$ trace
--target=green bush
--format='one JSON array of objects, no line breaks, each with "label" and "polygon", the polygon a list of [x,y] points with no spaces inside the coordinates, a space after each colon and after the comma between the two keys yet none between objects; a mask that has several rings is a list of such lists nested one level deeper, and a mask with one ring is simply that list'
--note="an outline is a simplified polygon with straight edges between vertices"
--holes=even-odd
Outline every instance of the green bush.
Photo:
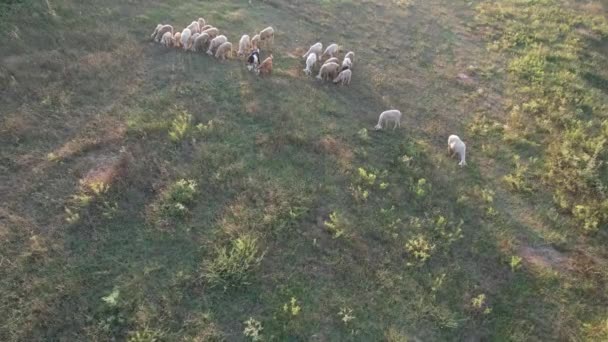
[{"label": "green bush", "polygon": [[264,253],[259,251],[257,239],[250,236],[243,236],[232,241],[229,248],[225,247],[219,248],[216,252],[216,257],[205,265],[204,270],[204,279],[213,287],[221,287],[226,290],[243,286],[250,284],[251,274],[260,264],[264,257]]}]

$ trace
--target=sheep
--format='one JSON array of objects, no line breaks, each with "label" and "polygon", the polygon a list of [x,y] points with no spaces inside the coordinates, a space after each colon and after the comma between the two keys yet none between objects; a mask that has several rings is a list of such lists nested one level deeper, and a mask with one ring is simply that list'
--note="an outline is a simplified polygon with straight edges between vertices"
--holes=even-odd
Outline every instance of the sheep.
[{"label": "sheep", "polygon": [[400,126],[401,117],[402,115],[400,111],[398,110],[388,110],[386,111],[385,111],[380,114],[378,123],[375,127],[376,130],[379,130],[383,128],[383,126],[387,126],[390,121],[394,122],[394,125],[393,130]]},{"label": "sheep", "polygon": [[181,44],[184,50],[187,50],[189,47],[189,40],[192,33],[190,29],[186,28],[182,31],[181,36]]},{"label": "sheep", "polygon": [[172,47],[174,42],[173,41],[173,34],[170,32],[165,32],[162,37],[161,40],[161,44],[165,46],[166,47]]},{"label": "sheep", "polygon": [[213,26],[208,24],[206,25],[201,26],[200,31],[201,29],[201,33],[208,29],[213,28]]},{"label": "sheep", "polygon": [[316,63],[317,61],[317,56],[315,52],[309,54],[307,59],[306,60],[306,68],[303,70],[306,75],[311,75],[312,71],[312,69]]},{"label": "sheep", "polygon": [[257,66],[258,66],[260,61],[259,52],[259,48],[258,50],[257,48],[253,50],[247,59],[247,67],[250,72],[253,69],[257,70]]},{"label": "sheep", "polygon": [[198,22],[199,21],[194,21],[189,25],[187,27],[193,34],[196,33],[200,33],[200,26]]},{"label": "sheep", "polygon": [[260,40],[262,42],[267,42],[266,46],[273,45],[274,41],[274,29],[270,26],[259,32]]},{"label": "sheep", "polygon": [[173,39],[173,45],[178,48],[182,47],[181,38],[181,31],[180,33],[179,31],[175,33]]},{"label": "sheep", "polygon": [[160,42],[162,37],[166,32],[171,32],[173,35],[173,27],[170,25],[161,25],[156,32],[154,39],[155,42]]},{"label": "sheep", "polygon": [[258,49],[260,44],[260,35],[258,34],[251,39],[252,48],[254,49]]},{"label": "sheep", "polygon": [[206,27],[206,22],[204,18],[200,17],[199,17],[197,21],[198,21],[199,25],[199,29],[201,33],[202,31],[202,29],[205,25]]},{"label": "sheep", "polygon": [[332,79],[332,80],[337,76],[339,69],[339,64],[335,63],[331,62],[333,63],[324,64],[320,69],[319,73],[316,77],[317,79],[324,80]]},{"label": "sheep", "polygon": [[232,43],[228,42],[224,42],[226,43],[221,44],[217,49],[215,56],[217,59],[221,59],[223,60],[231,56],[232,52]]},{"label": "sheep", "polygon": [[339,59],[337,57],[333,57],[329,59],[322,64],[334,63],[338,63],[339,61]]},{"label": "sheep", "polygon": [[209,38],[214,38],[218,36],[219,32],[219,29],[215,28],[214,26],[203,31],[202,33],[206,33],[211,37]]},{"label": "sheep", "polygon": [[238,51],[237,56],[242,56],[249,52],[251,48],[251,44],[249,35],[245,34],[241,38],[239,42],[239,47]]},{"label": "sheep", "polygon": [[208,47],[207,53],[208,55],[213,56],[217,48],[224,43],[227,42],[227,38],[223,35],[219,35],[211,40],[209,44],[209,49]]},{"label": "sheep", "polygon": [[346,59],[347,58],[351,60],[351,62],[354,62],[355,53],[353,51],[349,51],[345,56],[344,58]]},{"label": "sheep", "polygon": [[314,44],[309,48],[309,50],[301,57],[305,59],[312,53],[314,53],[318,56],[321,55],[321,54],[323,50],[323,46],[321,42],[318,42]]},{"label": "sheep", "polygon": [[351,69],[353,64],[350,58],[344,58],[344,59],[342,63],[342,70]]},{"label": "sheep", "polygon": [[329,55],[329,57],[334,57],[334,53],[335,54],[340,51],[340,49],[339,45],[334,43],[334,44],[329,45],[325,50],[322,55],[321,58],[322,59],[327,55]]},{"label": "sheep", "polygon": [[450,135],[448,139],[448,153],[452,156],[455,152],[460,158],[460,162],[457,164],[462,167],[466,165],[466,146],[464,142],[456,135]]},{"label": "sheep", "polygon": [[344,70],[340,72],[340,73],[333,81],[334,84],[341,83],[341,85],[349,85],[351,80],[352,73],[351,70],[347,69]]},{"label": "sheep", "polygon": [[188,41],[188,50],[193,51],[194,51],[192,47],[193,47],[194,42],[199,35],[200,37],[200,33],[197,32],[192,34]]},{"label": "sheep", "polygon": [[204,51],[205,48],[210,38],[208,34],[206,33],[201,33],[194,41],[191,47],[191,50],[196,52],[200,51]]},{"label": "sheep", "polygon": [[256,70],[257,74],[266,74],[270,75],[272,73],[273,65],[273,58],[272,53],[269,57],[264,60]]},{"label": "sheep", "polygon": [[158,31],[163,25],[159,23],[154,30],[150,37],[150,38],[154,40],[156,36]]}]

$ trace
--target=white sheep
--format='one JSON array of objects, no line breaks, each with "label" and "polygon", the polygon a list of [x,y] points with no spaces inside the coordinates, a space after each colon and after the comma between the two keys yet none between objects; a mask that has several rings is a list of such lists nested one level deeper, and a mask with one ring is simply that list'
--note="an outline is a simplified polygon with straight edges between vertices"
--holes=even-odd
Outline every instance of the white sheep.
[{"label": "white sheep", "polygon": [[[201,26],[200,31],[201,29],[201,33],[208,29],[213,28],[213,26],[208,24],[206,25]],[[200,26],[200,23],[199,24]]]},{"label": "white sheep", "polygon": [[323,63],[323,64],[334,63],[339,63],[339,59],[337,57],[333,57],[331,58],[330,58],[324,62]]},{"label": "white sheep", "polygon": [[274,30],[273,28],[269,26],[261,31],[260,32],[259,34],[261,43],[262,42],[267,42],[265,46],[273,45],[274,41]]},{"label": "white sheep", "polygon": [[354,62],[355,53],[353,51],[349,51],[345,56],[344,59],[348,58],[352,61],[350,62]]},{"label": "white sheep", "polygon": [[157,24],[156,28],[155,29],[151,35],[151,39],[155,40],[155,38],[159,29],[164,25],[160,24]]},{"label": "white sheep", "polygon": [[189,25],[187,27],[193,34],[196,33],[200,33],[200,26],[198,21],[194,21]]},{"label": "white sheep", "polygon": [[260,36],[261,35],[257,34],[251,39],[252,49],[259,49],[260,45]]},{"label": "white sheep", "polygon": [[317,61],[317,56],[315,52],[309,54],[306,60],[306,68],[303,70],[307,76],[312,74],[312,70]]},{"label": "white sheep", "polygon": [[452,156],[455,152],[460,157],[460,161],[458,165],[462,167],[466,165],[466,146],[464,142],[456,135],[450,135],[448,139],[448,153]]},{"label": "white sheep", "polygon": [[350,58],[344,58],[343,62],[342,63],[342,68],[343,70],[348,69],[352,69],[352,66],[353,64]]},{"label": "white sheep", "polygon": [[205,25],[206,27],[206,22],[204,18],[200,17],[199,17],[197,21],[198,21],[199,25],[199,29],[201,33],[202,31],[202,29]]},{"label": "white sheep", "polygon": [[219,33],[219,29],[215,28],[216,27],[212,27],[207,29],[201,32],[203,33],[207,33],[210,37],[211,38],[215,38]]},{"label": "white sheep", "polygon": [[224,43],[227,42],[227,37],[223,35],[219,35],[211,40],[207,53],[208,55],[213,56],[217,48]]},{"label": "white sheep", "polygon": [[166,47],[172,47],[173,45],[173,34],[170,32],[165,32],[161,38],[161,42],[160,43]]},{"label": "white sheep", "polygon": [[346,70],[342,70],[340,73],[333,81],[334,84],[341,83],[341,85],[349,85],[351,80],[352,74],[351,70],[349,69],[344,69]]},{"label": "white sheep", "polygon": [[166,32],[171,32],[173,35],[173,27],[170,25],[162,25],[158,30],[156,33],[154,37],[154,41],[159,42],[160,42],[162,37]]},{"label": "white sheep", "polygon": [[184,50],[188,50],[189,48],[189,41],[190,37],[192,34],[191,30],[187,28],[186,28],[182,31],[181,36],[181,43]]},{"label": "white sheep", "polygon": [[176,31],[173,37],[173,45],[178,48],[182,47],[181,38],[181,32],[178,31],[177,33]]},{"label": "white sheep", "polygon": [[194,51],[193,46],[195,41],[200,35],[200,33],[196,32],[198,33],[193,33],[190,37],[188,41],[188,50],[193,51]]},{"label": "white sheep", "polygon": [[251,49],[251,43],[250,36],[246,34],[241,37],[241,38],[239,42],[239,48],[237,54],[239,57],[244,55],[248,53]]},{"label": "white sheep", "polygon": [[194,41],[192,45],[191,50],[196,52],[200,51],[204,51],[205,48],[210,38],[208,34],[206,33],[201,33]]},{"label": "white sheep", "polygon": [[330,57],[334,57],[334,54],[338,53],[340,50],[340,49],[339,45],[334,43],[334,44],[329,45],[325,50],[322,55],[321,58],[322,59],[327,55]]},{"label": "white sheep", "polygon": [[323,50],[323,46],[321,42],[316,42],[318,43],[313,44],[309,49],[302,57],[306,59],[311,53],[315,53],[317,56],[321,55],[321,54]]},{"label": "white sheep", "polygon": [[337,75],[339,71],[340,65],[332,62],[333,63],[328,63],[323,65],[320,69],[319,73],[316,77],[317,79],[328,80],[333,80]]},{"label": "white sheep", "polygon": [[218,47],[216,52],[215,54],[215,58],[224,60],[225,59],[231,56],[232,52],[232,43],[228,42],[224,42]]},{"label": "white sheep", "polygon": [[375,127],[376,130],[379,130],[388,125],[389,122],[394,122],[394,125],[393,130],[398,127],[400,127],[400,123],[402,114],[399,110],[388,110],[383,112],[382,112],[379,117],[378,123]]}]

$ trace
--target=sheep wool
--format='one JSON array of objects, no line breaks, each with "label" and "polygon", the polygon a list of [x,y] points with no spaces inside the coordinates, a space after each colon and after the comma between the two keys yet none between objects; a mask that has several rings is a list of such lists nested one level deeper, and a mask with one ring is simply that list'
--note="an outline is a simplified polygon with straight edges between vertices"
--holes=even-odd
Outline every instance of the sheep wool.
[{"label": "sheep wool", "polygon": [[318,43],[313,44],[306,53],[301,57],[306,58],[312,53],[314,53],[318,56],[320,56],[323,50],[323,46],[321,42],[316,42]]},{"label": "sheep wool", "polygon": [[450,154],[452,154],[456,153],[460,157],[460,161],[458,165],[462,167],[466,165],[466,144],[456,135],[450,135],[448,139],[448,150]]},{"label": "sheep wool", "polygon": [[314,52],[309,54],[306,60],[306,68],[303,70],[306,75],[310,75],[312,74],[312,70],[317,61],[317,56]]},{"label": "sheep wool", "polygon": [[351,70],[347,69],[344,70],[340,72],[340,73],[333,81],[334,84],[341,83],[341,85],[349,85],[351,80],[352,74]]},{"label": "sheep wool", "polygon": [[383,112],[382,112],[379,117],[378,123],[375,127],[376,130],[379,130],[387,126],[389,122],[393,122],[394,124],[393,130],[400,126],[400,123],[402,115],[400,111],[398,110],[388,110]]}]

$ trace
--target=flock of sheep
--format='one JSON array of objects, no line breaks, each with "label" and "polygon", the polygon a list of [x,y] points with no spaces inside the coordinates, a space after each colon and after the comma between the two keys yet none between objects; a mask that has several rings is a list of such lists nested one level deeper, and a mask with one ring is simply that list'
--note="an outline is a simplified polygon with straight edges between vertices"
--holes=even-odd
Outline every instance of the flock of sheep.
[{"label": "flock of sheep", "polygon": [[[214,56],[218,59],[224,59],[232,57],[233,47],[225,35],[219,35],[219,29],[207,24],[203,18],[199,18],[182,30],[175,32],[171,25],[158,24],[151,36],[153,40],[167,47],[182,48],[187,51],[201,52],[206,50],[208,55]],[[316,64],[327,57],[320,68],[316,78],[322,80],[329,80],[336,84],[348,85],[351,80],[355,53],[351,51],[347,52],[340,64],[337,55],[342,50],[338,44],[330,44],[323,52],[323,44],[319,42],[311,46],[307,52],[301,57],[305,59],[306,68],[302,71],[307,75],[311,75]],[[274,31],[273,27],[267,27],[252,38],[246,34],[240,38],[237,57],[248,56],[246,60],[249,68],[259,74],[272,74],[272,53],[260,63],[259,48],[263,43],[267,48],[274,44]],[[448,139],[448,151],[451,155],[456,154],[460,157],[459,166],[466,166],[466,144],[456,135],[450,135]],[[400,111],[395,109],[385,111],[380,114],[376,130],[386,128],[391,121],[394,125],[393,129],[399,127],[402,115]]]}]

